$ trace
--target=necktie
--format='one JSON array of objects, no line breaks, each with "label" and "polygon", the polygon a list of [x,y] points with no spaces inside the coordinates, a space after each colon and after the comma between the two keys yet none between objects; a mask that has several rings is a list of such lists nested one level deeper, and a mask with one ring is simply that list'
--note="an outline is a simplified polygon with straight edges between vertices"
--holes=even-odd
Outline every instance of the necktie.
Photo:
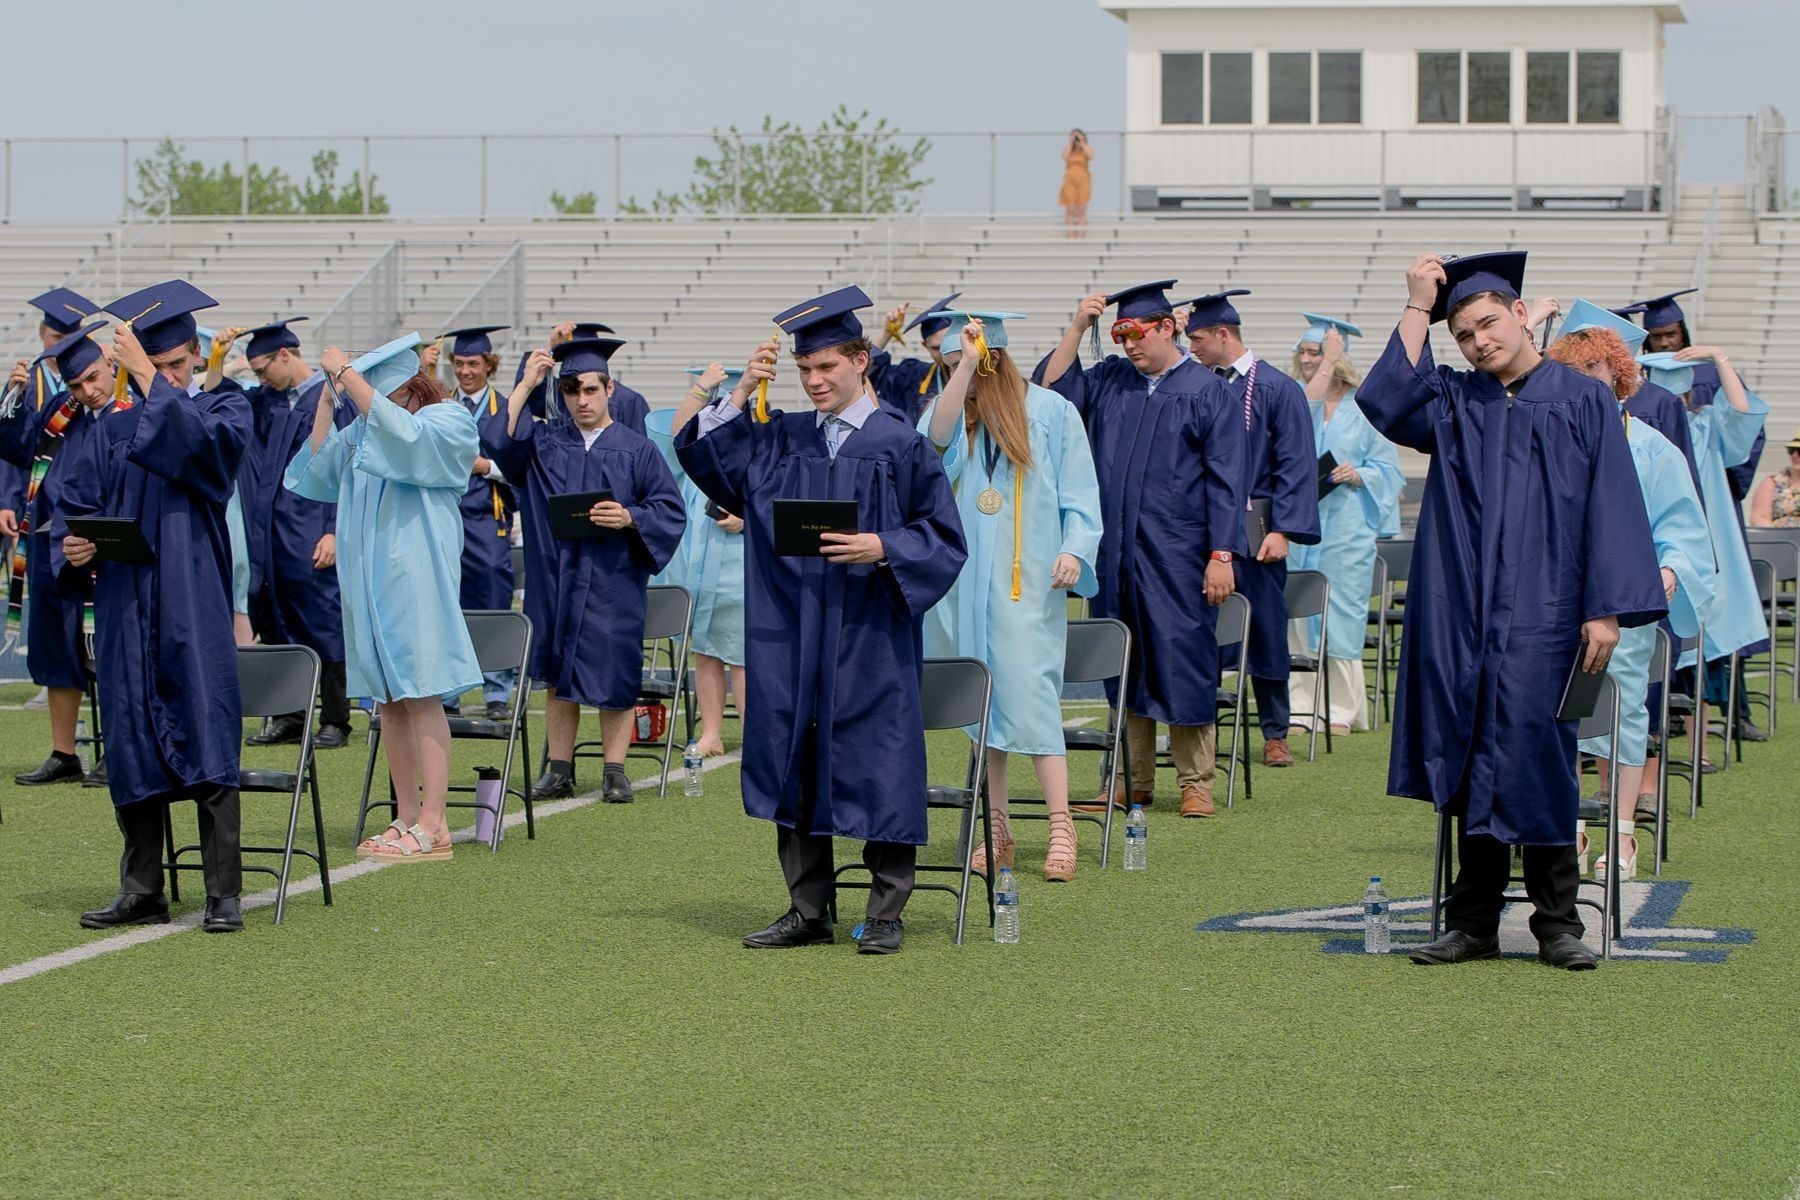
[{"label": "necktie", "polygon": [[[1252,358],[1250,369],[1246,378],[1246,385],[1244,393],[1244,407],[1245,425],[1247,432],[1252,426],[1252,400],[1256,374],[1257,360]],[[1235,367],[1232,372],[1235,376]]]},{"label": "necktie", "polygon": [[842,431],[846,423],[840,418],[834,415],[827,415],[824,421],[823,431],[828,452],[831,459],[835,460],[838,453],[842,438]]}]

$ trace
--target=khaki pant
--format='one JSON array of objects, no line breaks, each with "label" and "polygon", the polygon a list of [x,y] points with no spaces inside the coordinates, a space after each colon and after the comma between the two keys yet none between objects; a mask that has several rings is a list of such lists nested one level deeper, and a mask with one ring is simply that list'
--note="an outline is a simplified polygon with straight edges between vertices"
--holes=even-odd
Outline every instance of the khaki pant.
[{"label": "khaki pant", "polygon": [[[1171,756],[1176,766],[1178,786],[1182,789],[1198,786],[1210,793],[1214,785],[1217,725],[1210,724],[1199,726],[1169,726]],[[1155,738],[1157,723],[1151,719],[1128,714],[1126,732],[1132,766],[1132,791],[1154,791],[1156,761]]]}]

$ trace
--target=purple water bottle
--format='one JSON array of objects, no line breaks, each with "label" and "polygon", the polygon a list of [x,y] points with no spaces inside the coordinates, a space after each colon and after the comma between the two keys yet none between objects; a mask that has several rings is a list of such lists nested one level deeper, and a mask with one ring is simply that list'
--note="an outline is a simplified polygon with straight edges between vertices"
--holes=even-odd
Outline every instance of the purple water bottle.
[{"label": "purple water bottle", "polygon": [[476,803],[482,806],[475,809],[475,841],[482,843],[491,843],[494,837],[495,825],[504,802],[504,788],[500,770],[492,767],[477,767]]}]

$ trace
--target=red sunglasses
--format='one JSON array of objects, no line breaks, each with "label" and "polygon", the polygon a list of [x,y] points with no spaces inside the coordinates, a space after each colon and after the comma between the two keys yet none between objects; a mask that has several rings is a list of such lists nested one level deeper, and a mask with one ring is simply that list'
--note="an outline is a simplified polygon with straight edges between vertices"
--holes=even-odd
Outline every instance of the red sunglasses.
[{"label": "red sunglasses", "polygon": [[1145,335],[1156,327],[1156,322],[1145,323],[1136,319],[1127,318],[1116,321],[1110,329],[1111,340],[1116,344],[1121,344],[1142,339]]}]

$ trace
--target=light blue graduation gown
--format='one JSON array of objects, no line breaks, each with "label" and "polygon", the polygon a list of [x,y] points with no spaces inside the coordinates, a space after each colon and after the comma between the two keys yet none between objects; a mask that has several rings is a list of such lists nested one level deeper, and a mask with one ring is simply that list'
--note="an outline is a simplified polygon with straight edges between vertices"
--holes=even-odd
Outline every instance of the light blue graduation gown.
[{"label": "light blue graduation gown", "polygon": [[[1354,389],[1344,395],[1327,423],[1322,402],[1310,402],[1316,458],[1330,451],[1337,463],[1357,469],[1363,486],[1340,485],[1319,502],[1321,541],[1316,545],[1295,545],[1290,548],[1289,568],[1324,572],[1330,585],[1328,651],[1332,659],[1361,660],[1363,650],[1378,538],[1395,536],[1401,527],[1399,501],[1405,482],[1395,446],[1376,431],[1356,403]],[[1307,641],[1309,651],[1317,654],[1320,620],[1309,621]]]},{"label": "light blue graduation gown", "polygon": [[[1627,436],[1650,523],[1659,567],[1674,572],[1678,588],[1669,602],[1669,623],[1679,638],[1692,638],[1709,618],[1714,599],[1713,553],[1704,510],[1694,489],[1686,457],[1666,437],[1641,420],[1626,419]],[[1619,762],[1635,766],[1645,763],[1648,737],[1648,671],[1655,644],[1656,625],[1622,629],[1607,670],[1618,688],[1620,711]],[[1611,737],[1581,740],[1582,751],[1604,757],[1611,755]]]},{"label": "light blue graduation gown", "polygon": [[227,507],[226,519],[230,542],[232,566],[232,606],[234,614],[249,614],[249,595],[250,563],[246,528],[238,491],[234,487]]},{"label": "light blue graduation gown", "polygon": [[[1767,639],[1767,625],[1751,571],[1749,552],[1739,524],[1739,511],[1726,471],[1747,461],[1768,412],[1767,404],[1750,392],[1748,412],[1739,412],[1721,393],[1715,403],[1689,412],[1693,451],[1700,476],[1717,573],[1712,617],[1705,626],[1706,660],[1716,661]],[[1683,657],[1682,666],[1693,665],[1692,652]]]},{"label": "light blue graduation gown", "polygon": [[[1081,561],[1080,577],[1072,591],[1090,597],[1098,588],[1095,566],[1103,526],[1095,466],[1080,412],[1061,395],[1029,384],[1025,401],[1033,465],[1023,478],[1019,600],[1012,599],[1015,471],[1009,459],[999,454],[990,482],[985,456],[992,443],[983,429],[972,447],[960,427],[943,453],[943,466],[953,488],[968,547],[968,561],[948,594],[926,616],[926,647],[929,655],[973,657],[989,665],[993,682],[988,745],[1007,752],[1061,756],[1064,752],[1061,699],[1067,631],[1067,592],[1049,586],[1055,561],[1064,552]],[[979,511],[977,497],[990,485],[1002,495],[1002,507],[992,515]],[[936,399],[920,419],[919,428],[928,437]]]},{"label": "light blue graduation gown", "polygon": [[463,526],[460,504],[479,445],[476,419],[458,403],[436,403],[410,414],[377,391],[369,411],[341,430],[333,429],[316,456],[306,439],[286,470],[284,486],[308,498],[337,504],[337,570],[341,586],[348,694],[385,700],[458,694],[481,684],[481,675],[459,604]]},{"label": "light blue graduation gown", "polygon": [[664,571],[652,579],[652,584],[676,584],[688,588],[693,600],[692,642],[694,651],[740,668],[745,662],[744,536],[725,532],[706,512],[710,500],[688,477],[675,452],[672,424],[676,409],[661,409],[648,414],[644,431],[666,461],[679,487],[686,514],[686,526],[679,546]]}]

